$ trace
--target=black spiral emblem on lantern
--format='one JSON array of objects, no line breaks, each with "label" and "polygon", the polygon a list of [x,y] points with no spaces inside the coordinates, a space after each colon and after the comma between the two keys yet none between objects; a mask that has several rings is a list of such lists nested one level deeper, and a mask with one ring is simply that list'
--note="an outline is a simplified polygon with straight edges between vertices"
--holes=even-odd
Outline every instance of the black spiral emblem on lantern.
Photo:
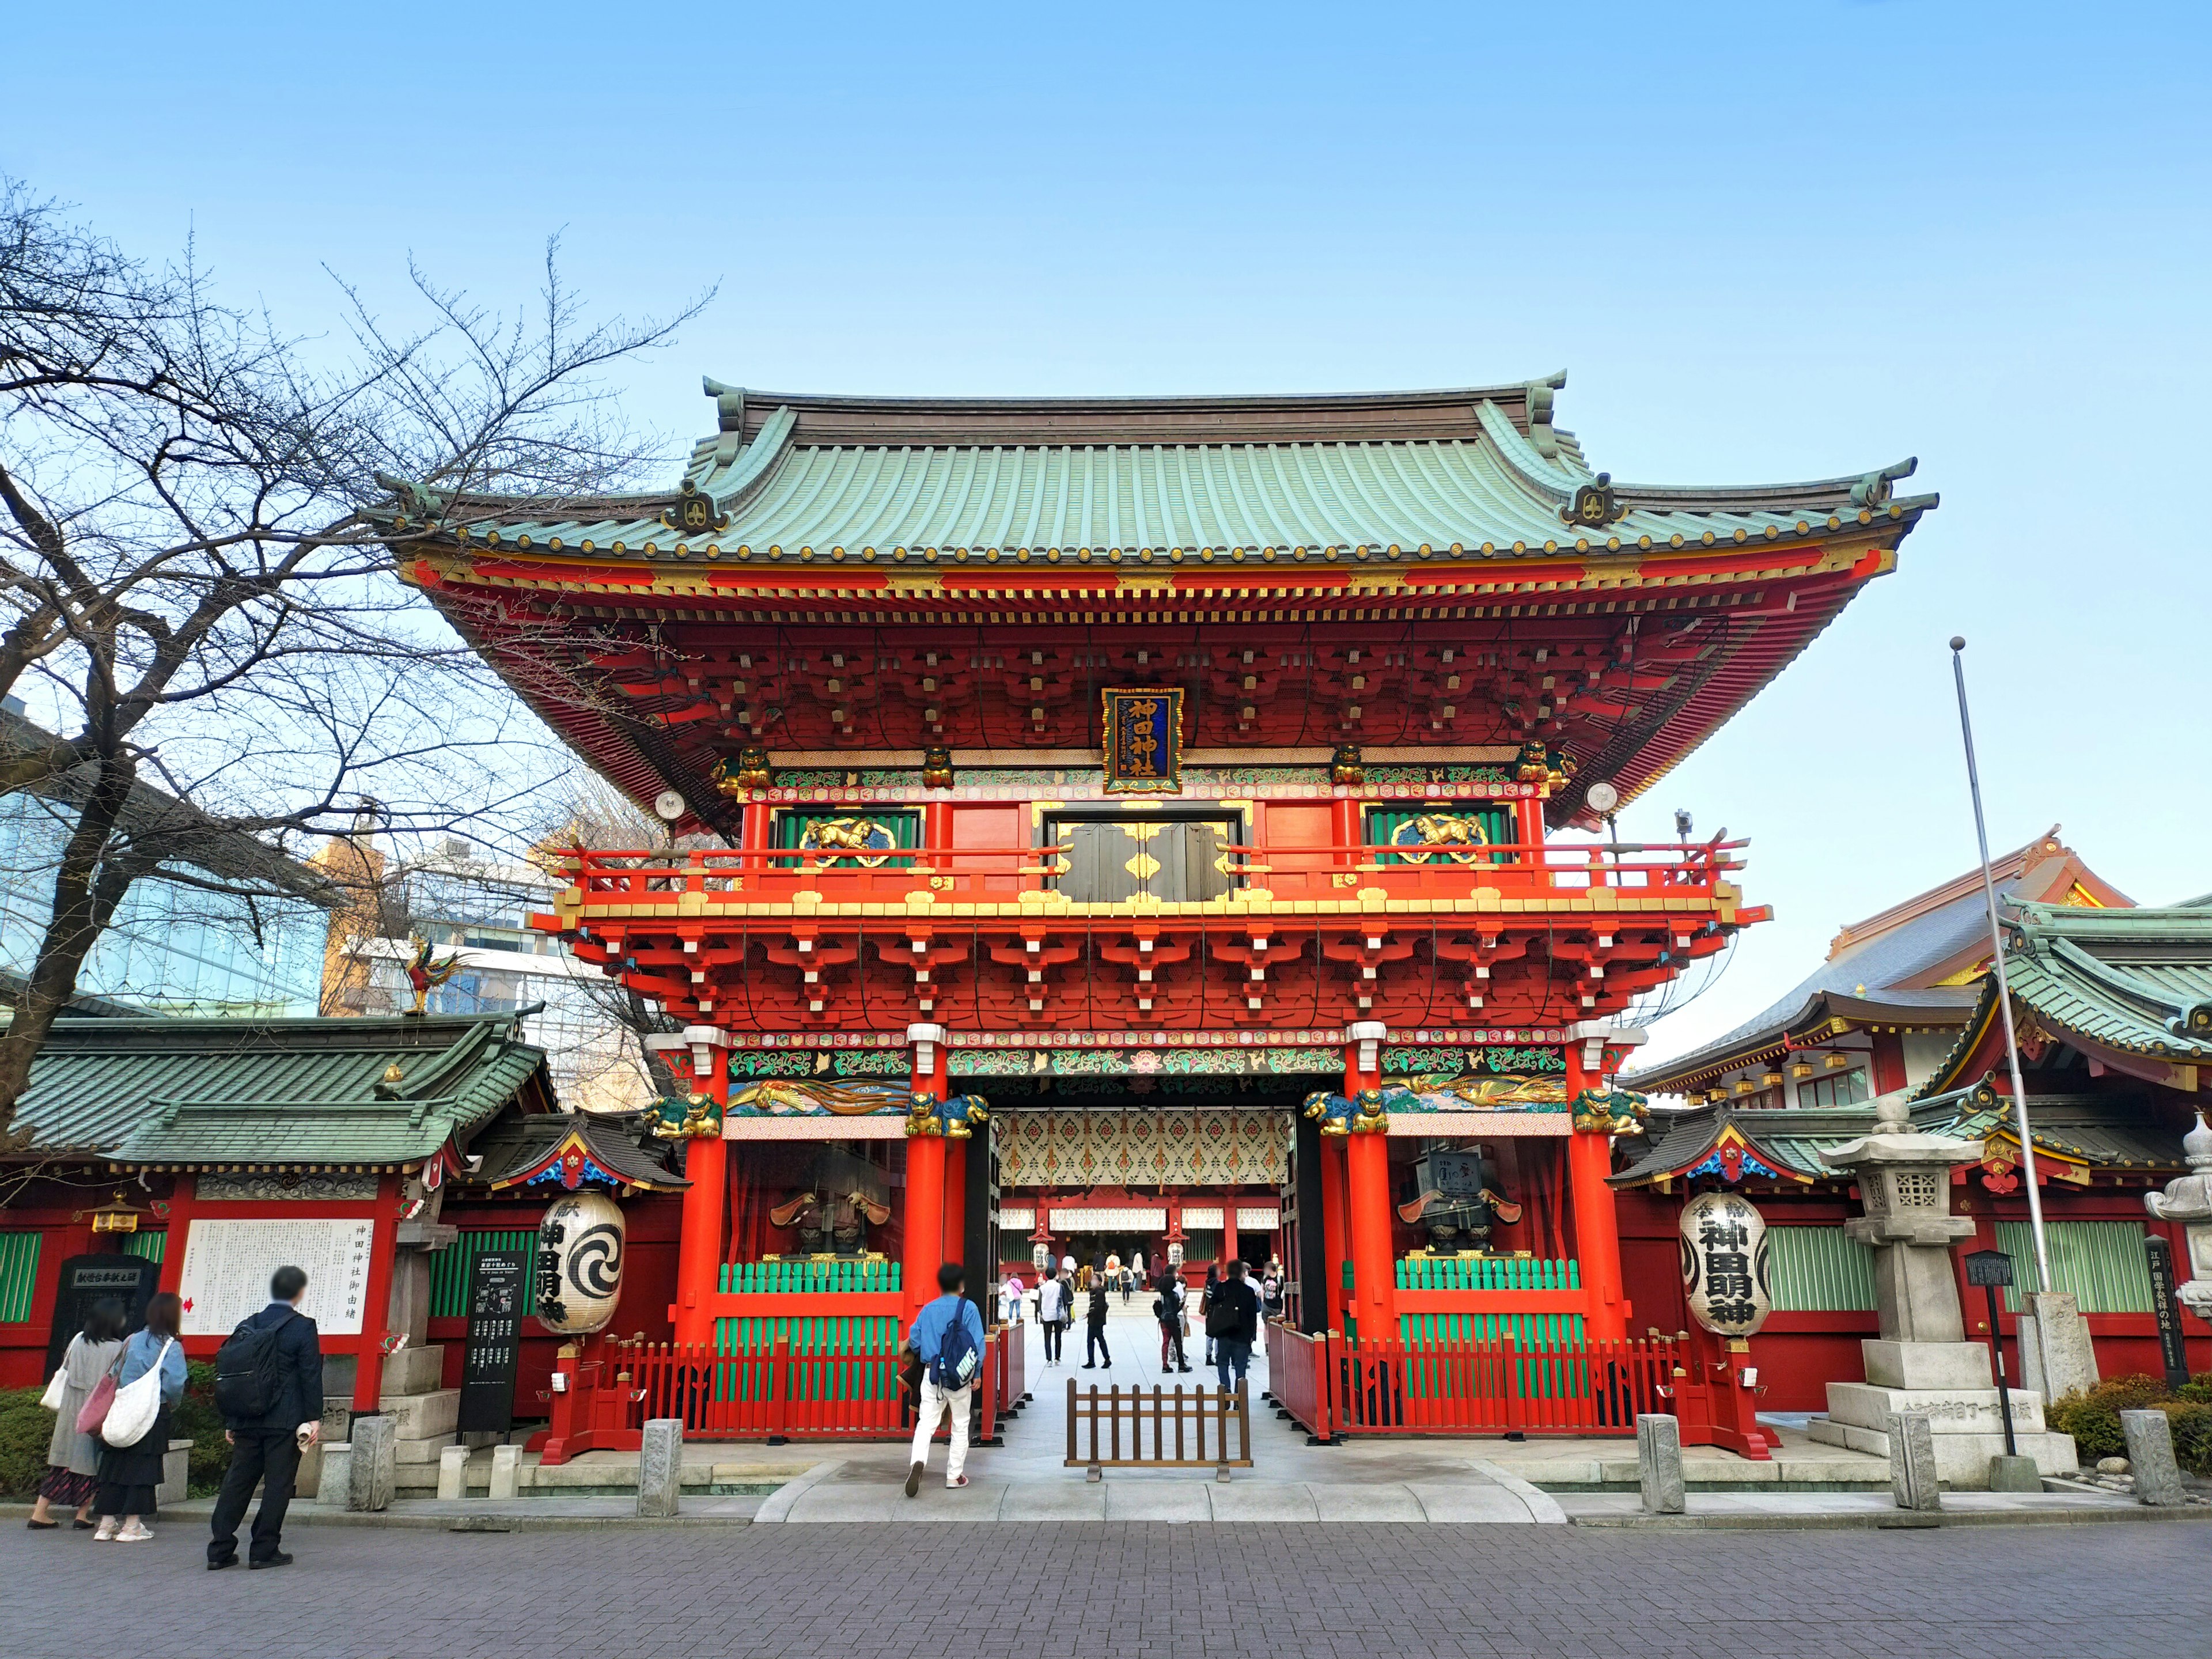
[{"label": "black spiral emblem on lantern", "polygon": [[619,1290],[622,1266],[623,1237],[617,1224],[602,1222],[584,1230],[566,1254],[566,1270],[568,1281],[577,1292],[595,1298],[612,1298]]}]

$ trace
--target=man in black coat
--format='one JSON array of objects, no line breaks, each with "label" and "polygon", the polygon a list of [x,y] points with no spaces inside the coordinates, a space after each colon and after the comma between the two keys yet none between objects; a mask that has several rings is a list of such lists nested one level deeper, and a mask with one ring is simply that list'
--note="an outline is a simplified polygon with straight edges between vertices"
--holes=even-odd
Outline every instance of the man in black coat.
[{"label": "man in black coat", "polygon": [[264,1495],[252,1524],[248,1569],[288,1565],[294,1558],[281,1550],[281,1533],[304,1449],[319,1439],[323,1401],[322,1365],[317,1328],[299,1309],[308,1279],[298,1267],[283,1266],[271,1276],[270,1305],[241,1324],[240,1333],[275,1329],[265,1371],[272,1385],[266,1409],[250,1418],[226,1414],[227,1433],[233,1452],[213,1512],[208,1559],[210,1571],[229,1567],[237,1560],[237,1531],[258,1482]]}]

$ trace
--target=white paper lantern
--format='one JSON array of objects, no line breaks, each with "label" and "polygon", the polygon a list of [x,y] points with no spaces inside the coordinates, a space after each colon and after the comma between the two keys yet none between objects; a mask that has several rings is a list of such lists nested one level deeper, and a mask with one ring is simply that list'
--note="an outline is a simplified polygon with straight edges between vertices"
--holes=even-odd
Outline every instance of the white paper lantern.
[{"label": "white paper lantern", "polygon": [[1725,1338],[1741,1339],[1755,1334],[1772,1310],[1766,1223],[1748,1200],[1734,1193],[1707,1193],[1686,1204],[1680,1218],[1681,1268],[1686,1302],[1692,1317],[1705,1328]]},{"label": "white paper lantern", "polygon": [[539,1226],[538,1318],[549,1330],[560,1334],[586,1334],[603,1329],[612,1320],[620,1292],[625,1242],[624,1218],[619,1206],[610,1197],[596,1192],[580,1192],[557,1199],[545,1212]]}]

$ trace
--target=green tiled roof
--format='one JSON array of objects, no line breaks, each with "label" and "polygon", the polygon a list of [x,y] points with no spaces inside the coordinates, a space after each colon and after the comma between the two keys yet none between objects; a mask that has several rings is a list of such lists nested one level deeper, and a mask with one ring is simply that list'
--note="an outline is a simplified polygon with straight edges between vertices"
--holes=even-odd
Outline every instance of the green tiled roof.
[{"label": "green tiled roof", "polygon": [[[735,393],[766,417],[701,441],[684,479],[729,520],[714,531],[680,534],[662,520],[678,506],[675,492],[558,501],[488,497],[435,498],[411,488],[392,513],[513,549],[637,560],[671,557],[680,542],[694,557],[875,561],[923,553],[957,558],[1000,554],[1133,556],[1537,555],[1577,541],[1625,549],[1856,531],[1875,517],[1917,516],[1936,496],[1890,500],[1889,483],[1911,465],[1806,483],[1709,489],[1613,484],[1625,515],[1600,530],[1570,528],[1560,512],[1592,478],[1570,433],[1531,420],[1516,387],[1509,414],[1501,389],[1315,400],[1312,420],[1298,423],[1298,399],[1095,401],[1009,400],[957,404],[809,398],[774,404],[775,394]],[[876,413],[887,441],[866,441],[876,428],[835,412],[840,403]],[[1241,421],[1247,434],[1279,431],[1293,441],[1234,441]],[[1406,435],[1334,439],[1331,431]]]},{"label": "green tiled roof", "polygon": [[[1822,1181],[1847,1182],[1856,1178],[1827,1164],[1821,1154],[1874,1132],[1875,1102],[1844,1108],[1735,1110],[1724,1103],[1653,1112],[1650,1148],[1610,1181],[1617,1187],[1636,1186],[1692,1168],[1710,1155],[1730,1125],[1770,1164],[1784,1172]],[[2030,1097],[2030,1115],[2037,1148],[2081,1160],[2093,1167],[2179,1172],[2186,1166],[2179,1130],[2130,1097],[2091,1094]],[[1909,1112],[1914,1130],[1967,1141],[2015,1133],[2010,1102],[1978,1083],[1915,1103]]]},{"label": "green tiled roof", "polygon": [[[34,1064],[18,1119],[33,1132],[33,1153],[92,1152],[137,1164],[378,1164],[418,1160],[457,1133],[465,1138],[519,1095],[535,1090],[553,1104],[544,1052],[520,1042],[517,1015],[405,1018],[59,1020]],[[400,1080],[382,1082],[395,1064]]]},{"label": "green tiled roof", "polygon": [[[2212,1065],[2212,913],[2196,906],[2103,909],[2023,902],[2011,907],[2007,918],[2005,968],[2014,1001],[2051,1036],[2080,1047],[2098,1048],[2170,1063]],[[1996,980],[1985,975],[1979,1001],[1953,1050],[1923,1087],[1929,1091],[1952,1086],[1957,1070],[1971,1062],[1996,1012]]]},{"label": "green tiled roof", "polygon": [[2212,1060],[2212,916],[2201,910],[2152,908],[2100,910],[2041,905],[2020,906],[2008,945],[2006,969],[2014,996],[2035,1010],[2043,1023],[2109,1047],[2172,1059]]}]

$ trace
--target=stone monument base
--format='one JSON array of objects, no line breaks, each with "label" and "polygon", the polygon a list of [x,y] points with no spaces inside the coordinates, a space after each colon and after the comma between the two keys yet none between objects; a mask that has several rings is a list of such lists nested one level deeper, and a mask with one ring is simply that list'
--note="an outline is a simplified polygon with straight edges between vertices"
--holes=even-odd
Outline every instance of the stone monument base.
[{"label": "stone monument base", "polygon": [[[1990,1459],[2006,1451],[1998,1395],[1987,1348],[1974,1343],[1913,1343],[1870,1340],[1862,1343],[1867,1382],[1827,1384],[1828,1418],[1810,1423],[1808,1435],[1816,1441],[1887,1457],[1891,1449],[1885,1425],[1893,1413],[1918,1414],[1929,1419],[1938,1480],[1957,1490],[1988,1490]],[[2033,1461],[2039,1474],[2063,1474],[2078,1470],[2078,1458],[2072,1437],[2047,1430],[2040,1394],[2018,1389],[2009,1392],[2018,1454]]]}]

